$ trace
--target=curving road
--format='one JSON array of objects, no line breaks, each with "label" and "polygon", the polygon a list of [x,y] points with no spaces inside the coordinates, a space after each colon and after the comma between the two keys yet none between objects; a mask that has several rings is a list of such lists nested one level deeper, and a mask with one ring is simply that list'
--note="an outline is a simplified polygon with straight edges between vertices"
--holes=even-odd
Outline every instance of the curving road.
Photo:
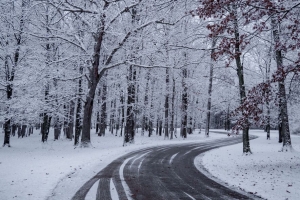
[{"label": "curving road", "polygon": [[195,200],[218,199],[253,199],[256,197],[245,194],[242,194],[232,190],[210,179],[200,172],[194,165],[194,158],[200,154],[212,149],[242,142],[241,136],[216,140],[203,143],[193,143],[177,145],[172,145],[157,147],[153,147],[130,153],[114,161],[87,182],[77,191],[71,200],[84,200],[89,191],[93,187],[97,187],[94,194],[96,200],[113,200],[117,199],[124,200],[128,199],[147,200],[174,200],[178,199]]}]

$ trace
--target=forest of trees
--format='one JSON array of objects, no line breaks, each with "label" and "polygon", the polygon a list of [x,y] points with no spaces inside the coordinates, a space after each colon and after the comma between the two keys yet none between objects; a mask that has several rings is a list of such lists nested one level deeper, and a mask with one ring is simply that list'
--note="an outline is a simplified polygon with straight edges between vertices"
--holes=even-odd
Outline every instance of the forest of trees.
[{"label": "forest of trees", "polygon": [[124,137],[124,144],[133,142],[137,129],[141,129],[141,134],[149,137],[153,134],[163,135],[165,139],[172,139],[176,135],[184,138],[202,128],[209,137],[209,128],[220,128],[228,130],[241,130],[243,137],[243,153],[251,153],[249,138],[249,128],[265,128],[266,138],[270,139],[270,128],[279,130],[279,142],[283,143],[283,151],[291,150],[291,132],[300,133],[300,115],[298,107],[300,103],[300,1],[288,0],[277,1],[273,0],[221,0],[217,1],[205,0],[37,0],[2,0],[0,7],[0,48],[1,114],[0,121],[3,126],[4,145],[10,146],[10,136],[24,137],[32,134],[34,128],[40,128],[42,143],[47,141],[50,127],[54,127],[54,139],[64,137],[83,147],[89,147],[91,143],[90,134],[97,134],[103,137],[108,130],[112,134]]}]

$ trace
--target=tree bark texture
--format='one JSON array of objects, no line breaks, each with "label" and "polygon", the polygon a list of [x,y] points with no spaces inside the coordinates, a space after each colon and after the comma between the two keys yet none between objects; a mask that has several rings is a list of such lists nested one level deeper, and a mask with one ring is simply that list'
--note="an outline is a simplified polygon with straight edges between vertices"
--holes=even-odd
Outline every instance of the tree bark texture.
[{"label": "tree bark texture", "polygon": [[175,107],[174,105],[175,103],[175,80],[173,76],[173,81],[172,85],[173,83],[172,90],[172,98],[171,103],[172,101],[171,106],[171,116],[170,129],[171,133],[170,135],[170,139],[173,139],[174,131],[175,130],[174,125],[174,121],[175,109],[174,111]]},{"label": "tree bark texture", "polygon": [[[279,123],[281,123],[281,132],[283,144],[282,151],[290,151],[292,147],[289,126],[288,112],[287,105],[287,101],[285,85],[285,77],[282,77],[280,81],[278,82],[279,98],[279,110],[280,116]],[[284,65],[283,67],[282,52],[280,48],[279,49],[280,43],[279,28],[279,24],[275,14],[274,13],[271,17],[272,30],[275,46],[275,55],[276,59],[277,69],[283,71]]]},{"label": "tree bark texture", "polygon": [[188,99],[188,95],[187,93],[188,89],[186,85],[185,80],[187,77],[187,70],[188,69],[184,68],[182,74],[183,72],[183,80],[182,84],[183,88],[182,97],[182,111],[181,128],[181,136],[184,138],[188,137],[187,136],[187,125],[188,121],[187,117]]},{"label": "tree bark texture", "polygon": [[211,104],[212,98],[211,100],[212,92],[213,75],[213,70],[214,66],[213,62],[214,62],[213,58],[214,50],[216,43],[216,38],[213,38],[212,41],[212,47],[211,56],[210,73],[209,78],[208,95],[207,110],[206,123],[205,134],[208,138],[209,134],[210,124],[211,106]]},{"label": "tree bark texture", "polygon": [[99,129],[98,136],[105,136],[106,125],[107,117],[106,105],[107,103],[106,104],[107,88],[106,79],[104,76],[103,79],[102,91],[101,98],[101,104],[100,121],[100,125]]},{"label": "tree bark texture", "polygon": [[[8,62],[9,56],[5,56],[5,65],[6,83],[7,81],[6,87],[6,91],[7,99],[10,100],[12,96],[13,86],[12,88],[12,83],[14,80],[16,67],[19,61],[20,53],[20,45],[21,45],[24,28],[24,21],[25,9],[27,5],[27,4],[26,0],[22,0],[22,6],[21,4],[22,9],[21,14],[19,32],[14,35],[17,42],[16,43],[16,49],[14,52],[13,64],[11,70],[9,70]],[[3,147],[7,145],[9,147],[10,147],[10,143],[11,125],[11,119],[9,118],[5,118],[4,129],[4,140]],[[8,114],[9,113],[9,109],[8,108],[7,113]]]},{"label": "tree bark texture", "polygon": [[61,131],[60,127],[56,127],[55,129],[54,127],[54,140],[58,140],[60,136],[61,132]]},{"label": "tree bark texture", "polygon": [[167,67],[166,72],[166,89],[165,106],[165,128],[164,126],[165,130],[165,138],[169,138],[169,81],[170,83],[169,78],[169,70]]},{"label": "tree bark texture", "polygon": [[94,82],[90,88],[89,93],[87,96],[86,101],[84,105],[84,113],[82,127],[82,132],[81,143],[82,147],[89,147],[90,143],[90,138],[91,120],[92,114],[94,101],[95,91],[97,86],[96,82],[95,84]]},{"label": "tree bark texture", "polygon": [[69,113],[67,104],[64,104],[63,109],[64,107],[64,115],[63,124],[63,128],[64,136],[67,137],[68,129],[68,123],[69,115],[68,117]]},{"label": "tree bark texture", "polygon": [[70,100],[70,107],[68,123],[68,128],[66,134],[66,138],[70,140],[72,140],[74,132],[74,117],[75,107],[75,103],[73,99],[71,102]]},{"label": "tree bark texture", "polygon": [[[240,102],[242,105],[246,97],[245,85],[244,78],[243,66],[241,61],[240,42],[240,38],[238,22],[237,16],[237,8],[235,4],[236,3],[233,3],[233,7],[234,25],[235,47],[235,58],[237,70],[237,73],[239,81],[239,88],[240,98]],[[251,153],[249,135],[249,126],[248,119],[245,119],[245,122],[243,126],[243,153],[247,154],[250,153]],[[243,116],[244,116],[244,111],[242,112]]]},{"label": "tree bark texture", "polygon": [[41,130],[42,136],[42,140],[43,144],[45,142],[47,142],[49,131],[49,129],[51,121],[51,117],[48,116],[48,113],[44,112],[46,113],[43,113],[43,121]]},{"label": "tree bark texture", "polygon": [[143,115],[142,124],[142,137],[144,134],[144,130],[149,131],[149,123],[148,114],[146,112],[147,107],[149,102],[148,103],[149,99],[149,85],[150,73],[151,72],[147,71],[146,76],[146,86],[145,90],[144,105]]},{"label": "tree bark texture", "polygon": [[[89,90],[87,95],[86,98],[83,110],[82,132],[81,142],[81,146],[84,147],[89,147],[91,142],[90,138],[91,122],[95,93],[98,84],[100,79],[103,75],[105,71],[106,70],[102,70],[99,74],[100,56],[101,48],[105,33],[104,26],[105,28],[105,19],[106,17],[104,13],[101,17],[100,22],[101,22],[99,30],[99,31],[96,38],[95,36],[95,42],[93,58],[92,67],[89,71],[89,84],[88,86]],[[103,11],[107,8],[109,2],[105,2]]]},{"label": "tree bark texture", "polygon": [[136,71],[132,65],[131,64],[129,68],[128,79],[128,92],[127,105],[126,118],[126,122],[124,136],[124,144],[129,143],[133,143],[134,141],[135,130],[134,129],[134,118],[135,112],[134,114],[135,95],[135,86],[134,84],[136,80]]},{"label": "tree bark texture", "polygon": [[159,136],[162,136],[162,127],[163,129],[162,124],[163,124],[161,119],[159,119],[158,122],[158,127],[159,133],[158,131]]},{"label": "tree bark texture", "polygon": [[[49,131],[50,126],[51,118],[46,110],[45,110],[43,114],[43,119],[41,131],[42,139],[42,143],[47,142]],[[47,85],[45,87],[45,100],[46,104],[48,101],[49,89],[49,85],[47,82]]]},{"label": "tree bark texture", "polygon": [[[266,125],[267,139],[270,139],[270,131],[271,127],[270,122],[270,104],[268,100],[267,100],[266,104],[267,112],[266,121]],[[271,47],[268,53],[268,56],[269,60],[266,66],[266,82],[269,83],[270,79],[270,69],[272,56],[271,55]],[[266,96],[269,97],[270,93],[270,89],[268,88],[267,87]]]},{"label": "tree bark texture", "polygon": [[[82,128],[82,120],[81,116],[82,106],[80,95],[77,99],[76,111],[75,118],[75,129],[74,144],[76,147],[79,143],[79,139]],[[82,79],[81,77],[78,81],[78,93],[81,94],[82,92]],[[83,73],[83,69],[81,66],[79,70],[80,72],[81,75]]]}]

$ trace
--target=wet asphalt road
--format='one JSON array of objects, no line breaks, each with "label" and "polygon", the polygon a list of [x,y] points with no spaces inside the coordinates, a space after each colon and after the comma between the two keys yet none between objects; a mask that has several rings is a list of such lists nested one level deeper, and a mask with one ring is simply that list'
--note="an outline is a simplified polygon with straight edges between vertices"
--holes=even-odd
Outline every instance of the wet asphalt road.
[{"label": "wet asphalt road", "polygon": [[113,200],[117,199],[124,200],[128,199],[147,200],[175,200],[180,199],[184,200],[229,199],[255,199],[254,196],[232,190],[210,179],[198,170],[194,165],[194,158],[200,154],[212,149],[242,142],[242,138],[238,136],[200,143],[194,143],[175,145],[171,145],[148,148],[130,153],[117,159],[111,163],[83,185],[76,193],[71,200],[84,200],[91,187],[97,183],[97,191],[94,195],[96,200]]}]

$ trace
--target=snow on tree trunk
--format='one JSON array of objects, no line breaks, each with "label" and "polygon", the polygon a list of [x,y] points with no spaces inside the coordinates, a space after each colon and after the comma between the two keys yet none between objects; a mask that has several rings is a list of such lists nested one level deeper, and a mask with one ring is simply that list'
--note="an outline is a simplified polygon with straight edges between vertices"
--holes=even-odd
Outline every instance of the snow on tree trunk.
[{"label": "snow on tree trunk", "polygon": [[187,77],[187,70],[185,67],[182,71],[183,76],[182,83],[183,90],[182,95],[182,111],[181,128],[181,136],[184,138],[188,137],[187,136],[187,125],[188,121],[187,117],[188,101],[188,96],[187,91],[188,89],[185,80]]},{"label": "snow on tree trunk", "polygon": [[[44,142],[42,143],[47,142],[49,131],[50,126],[51,118],[48,113],[47,110],[44,110],[44,113],[42,114],[43,118],[42,127],[41,125],[41,130],[42,140],[40,141]],[[45,94],[44,92],[45,98],[45,103],[49,102],[48,101],[49,91],[50,87],[48,83],[47,84],[45,87]]]},{"label": "snow on tree trunk", "polygon": [[58,140],[61,134],[61,125],[59,119],[59,118],[57,115],[54,119],[54,140]]},{"label": "snow on tree trunk", "polygon": [[[240,42],[240,38],[238,21],[237,16],[237,8],[235,3],[233,3],[233,13],[234,17],[233,18],[234,22],[234,27],[235,47],[235,58],[237,70],[237,73],[239,81],[239,85],[240,101],[241,105],[242,105],[246,98],[245,84],[244,79],[244,75],[243,66],[241,61]],[[245,116],[243,127],[243,153],[247,154],[251,153],[249,137],[249,125],[248,120]],[[245,109],[244,111],[243,109],[242,114],[244,116]]]},{"label": "snow on tree trunk", "polygon": [[[91,121],[93,109],[94,100],[96,89],[101,77],[102,77],[105,72],[105,70],[103,70],[99,73],[100,58],[100,54],[102,45],[104,38],[105,32],[104,28],[106,15],[104,13],[101,17],[100,21],[99,30],[96,37],[94,38],[95,40],[93,59],[92,66],[90,70],[89,68],[89,78],[88,91],[85,102],[83,110],[82,130],[81,145],[83,147],[89,147],[91,143],[90,136],[91,125]],[[105,2],[103,11],[104,10],[108,7],[108,2]]]},{"label": "snow on tree trunk", "polygon": [[51,121],[51,117],[48,116],[48,113],[43,113],[43,122],[41,128],[42,142],[44,142],[42,143],[47,142],[49,131]]},{"label": "snow on tree trunk", "polygon": [[[8,59],[11,59],[9,55],[5,56],[5,72],[7,85],[6,86],[6,90],[7,100],[9,100],[12,98],[12,94],[13,90],[12,83],[14,81],[16,68],[18,64],[19,61],[21,45],[25,22],[25,10],[27,6],[27,2],[26,0],[22,0],[21,7],[21,14],[19,27],[17,27],[17,29],[19,28],[19,32],[14,33],[14,36],[16,40],[16,48],[14,52],[13,59],[13,64],[10,71],[9,68],[8,63]],[[9,147],[10,147],[10,143],[11,125],[11,119],[9,118],[5,118],[4,129],[4,140],[3,147],[7,145]],[[7,110],[6,114],[9,114],[9,108],[7,108]]]},{"label": "snow on tree trunk", "polygon": [[84,147],[89,147],[91,142],[90,138],[91,122],[94,101],[95,93],[97,86],[98,80],[97,82],[97,77],[98,73],[94,76],[93,74],[89,74],[91,75],[90,77],[91,83],[89,89],[88,95],[86,96],[86,100],[84,106],[83,112],[84,112],[82,123],[82,129],[81,146]]},{"label": "snow on tree trunk", "polygon": [[[267,112],[266,121],[266,125],[267,139],[271,140],[270,139],[270,131],[271,127],[270,122],[270,103],[268,99],[266,103]],[[271,54],[271,46],[268,53],[268,63],[266,65],[266,82],[269,83],[270,81],[270,73],[271,61],[272,57]],[[268,98],[270,94],[270,88],[267,88],[266,95]]]},{"label": "snow on tree trunk", "polygon": [[[172,96],[171,103],[172,101],[171,108],[171,115],[170,130],[171,132],[170,139],[173,139],[174,131],[175,131],[174,122],[175,109],[174,105],[175,101],[175,80],[173,76],[173,79],[172,84],[173,82],[172,89]],[[174,76],[174,74],[172,71],[172,75]]]},{"label": "snow on tree trunk", "polygon": [[68,127],[66,135],[68,139],[72,140],[74,132],[74,116],[75,108],[75,104],[74,100],[71,100],[70,103],[70,107],[68,123]]},{"label": "snow on tree trunk", "polygon": [[159,119],[158,122],[158,131],[159,129],[158,134],[160,136],[162,136],[162,127],[163,129],[162,124],[163,124],[161,119]]},{"label": "snow on tree trunk", "polygon": [[105,136],[106,125],[107,117],[107,113],[106,109],[107,105],[106,101],[107,91],[106,74],[102,79],[102,87],[101,100],[101,104],[100,109],[101,107],[100,116],[100,125],[99,129],[98,136]]},{"label": "snow on tree trunk", "polygon": [[[284,77],[283,77],[279,80],[278,84],[279,92],[279,109],[280,117],[279,122],[281,125],[281,133],[283,144],[282,151],[291,151],[292,149],[291,139],[290,134],[289,123],[287,105],[287,101]],[[276,18],[276,14],[274,13],[271,17],[271,25],[272,27],[273,37],[275,45],[275,55],[277,67],[278,70],[283,70],[283,66],[282,53],[280,47],[279,25],[279,24]]]},{"label": "snow on tree trunk", "polygon": [[169,138],[169,70],[167,67],[166,72],[166,91],[165,104],[164,108],[165,106],[165,138]]},{"label": "snow on tree trunk", "polygon": [[141,135],[144,136],[145,129],[147,131],[149,131],[148,116],[147,118],[148,114],[147,112],[146,114],[146,109],[147,109],[149,102],[148,104],[149,98],[149,78],[150,74],[149,69],[146,73],[146,83],[145,92],[144,101],[144,105],[142,113],[143,113],[142,120],[142,130]]},{"label": "snow on tree trunk", "polygon": [[213,67],[214,69],[213,58],[214,50],[216,43],[216,38],[213,38],[212,41],[211,59],[210,70],[209,80],[208,95],[207,110],[206,125],[205,134],[208,138],[209,134],[210,122],[211,108],[211,104],[212,98],[211,100],[212,92],[213,75]]},{"label": "snow on tree trunk", "polygon": [[7,145],[9,148],[10,146],[10,136],[11,132],[10,119],[7,119],[4,124],[4,140],[3,147]]},{"label": "snow on tree trunk", "polygon": [[68,105],[66,102],[63,106],[64,112],[63,124],[63,128],[64,136],[69,139],[67,135],[68,131],[68,117],[69,119],[68,115],[69,115],[68,109]]},{"label": "snow on tree trunk", "polygon": [[153,124],[154,118],[153,112],[154,108],[154,93],[155,81],[152,81],[151,92],[151,96],[150,111],[148,122],[149,124],[148,130],[149,129],[148,137],[149,137],[153,134],[154,128]]},{"label": "snow on tree trunk", "polygon": [[[76,147],[79,143],[79,139],[82,128],[82,123],[81,112],[82,108],[81,101],[81,97],[77,98],[76,112],[75,117],[75,129],[74,144]],[[80,78],[78,82],[78,93],[81,94],[82,92],[82,78]],[[80,74],[84,73],[83,72],[83,68],[81,66],[80,68]]]},{"label": "snow on tree trunk", "polygon": [[124,134],[124,145],[126,145],[128,143],[134,143],[134,137],[135,133],[134,126],[134,118],[135,112],[134,114],[135,95],[135,84],[134,86],[136,79],[136,71],[132,65],[129,66],[128,81],[127,91],[128,93],[127,102],[126,121],[125,129]]}]

